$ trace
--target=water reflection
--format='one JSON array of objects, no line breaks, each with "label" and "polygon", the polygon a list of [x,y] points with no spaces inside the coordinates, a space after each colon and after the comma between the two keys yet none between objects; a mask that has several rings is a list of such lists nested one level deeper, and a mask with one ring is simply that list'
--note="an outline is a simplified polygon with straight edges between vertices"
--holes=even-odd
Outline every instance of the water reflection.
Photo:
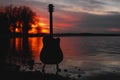
[{"label": "water reflection", "polygon": [[[34,58],[38,57],[43,44],[42,43],[42,37],[32,37],[28,38],[28,44],[26,40],[24,43],[22,38],[15,38],[15,40],[12,38],[11,37],[10,44],[11,51],[12,53],[11,54],[16,54],[18,58],[18,55],[20,57],[21,55],[21,58],[25,56],[27,57],[28,55],[30,58],[30,54],[32,59],[33,58],[35,61],[36,59]],[[13,53],[13,49],[15,52]],[[14,56],[15,58],[15,55]]]},{"label": "water reflection", "polygon": [[[79,68],[89,71],[95,70],[99,70],[118,69],[120,66],[120,55],[118,54],[120,51],[120,38],[118,37],[85,37],[61,37],[61,40],[60,45],[63,52],[64,56],[65,57],[63,61],[60,65],[60,67],[64,68],[68,68],[67,69],[72,67]],[[31,55],[32,56],[28,57],[35,61],[35,63],[41,63],[39,55],[43,45],[42,42],[42,37],[29,37],[28,40],[29,48]],[[15,41],[15,50],[14,58],[17,57],[15,58],[19,61],[16,63],[19,63],[19,65],[23,55],[22,48],[22,39],[20,38],[16,38]],[[13,48],[14,48],[13,44],[14,42],[14,40],[12,38],[11,40],[10,47]],[[47,68],[54,70],[51,66],[50,66]],[[12,54],[9,55],[12,55],[12,59],[13,61],[13,53],[11,52]],[[73,73],[73,69],[69,69],[72,70]],[[37,68],[41,69],[40,67]]]},{"label": "water reflection", "polygon": [[15,42],[15,50],[18,51],[22,51],[22,38],[14,38],[16,39]]},{"label": "water reflection", "polygon": [[82,38],[78,37],[77,38],[75,37],[61,37],[61,47],[63,51],[65,57],[74,57],[78,56],[81,57],[82,56],[83,58],[83,54],[85,53],[85,50],[83,49],[86,45],[87,46],[83,41]]},{"label": "water reflection", "polygon": [[42,42],[42,37],[35,37],[33,38],[29,38],[29,45],[30,43],[29,47],[30,45],[30,49],[32,52],[32,57],[35,61],[36,62],[40,62],[40,61],[39,57],[40,53],[41,50],[43,45]]}]

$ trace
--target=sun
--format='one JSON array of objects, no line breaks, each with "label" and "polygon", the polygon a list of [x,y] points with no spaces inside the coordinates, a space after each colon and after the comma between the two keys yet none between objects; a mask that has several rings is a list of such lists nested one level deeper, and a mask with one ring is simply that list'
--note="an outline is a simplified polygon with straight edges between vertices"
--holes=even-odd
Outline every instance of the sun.
[{"label": "sun", "polygon": [[42,29],[41,32],[44,33],[48,33],[50,32],[46,29]]},{"label": "sun", "polygon": [[45,22],[39,22],[37,21],[33,24],[31,24],[32,29],[28,32],[34,34],[41,33],[49,33],[49,30],[45,27],[49,27],[48,26]]},{"label": "sun", "polygon": [[44,22],[39,22],[38,25],[42,27],[44,27],[48,24],[42,23]]}]

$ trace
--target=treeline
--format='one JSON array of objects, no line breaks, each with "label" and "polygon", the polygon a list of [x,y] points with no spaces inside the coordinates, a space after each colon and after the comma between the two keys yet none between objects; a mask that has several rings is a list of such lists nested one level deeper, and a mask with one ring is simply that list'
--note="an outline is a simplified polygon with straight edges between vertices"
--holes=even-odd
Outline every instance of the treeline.
[{"label": "treeline", "polygon": [[10,34],[11,33],[15,33],[16,28],[22,29],[21,30],[23,33],[23,35],[28,35],[28,30],[31,29],[31,24],[34,24],[35,22],[35,16],[36,16],[35,12],[32,11],[29,7],[25,6],[16,6],[10,5],[8,6],[0,7],[0,35],[2,36],[6,36]]}]

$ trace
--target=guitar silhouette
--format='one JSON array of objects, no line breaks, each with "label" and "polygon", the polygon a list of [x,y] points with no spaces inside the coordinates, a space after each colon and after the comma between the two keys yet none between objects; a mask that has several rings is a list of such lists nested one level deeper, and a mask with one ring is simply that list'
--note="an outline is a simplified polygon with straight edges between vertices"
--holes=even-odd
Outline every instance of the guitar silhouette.
[{"label": "guitar silhouette", "polygon": [[46,36],[43,37],[43,47],[40,54],[40,59],[44,65],[43,66],[42,70],[44,73],[45,69],[44,71],[46,64],[56,64],[56,66],[57,72],[55,73],[59,72],[60,71],[58,63],[59,64],[63,59],[63,55],[62,51],[60,47],[60,38],[54,38],[53,35],[53,28],[52,19],[53,5],[51,4],[49,4],[49,8],[50,18],[50,34]]}]

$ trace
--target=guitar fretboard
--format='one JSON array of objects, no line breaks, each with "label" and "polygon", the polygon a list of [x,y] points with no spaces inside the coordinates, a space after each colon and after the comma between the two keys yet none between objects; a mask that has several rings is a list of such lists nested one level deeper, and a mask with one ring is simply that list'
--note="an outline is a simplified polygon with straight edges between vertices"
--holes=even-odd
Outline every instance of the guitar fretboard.
[{"label": "guitar fretboard", "polygon": [[52,12],[53,14],[53,7],[55,7],[51,4],[49,4],[49,8],[50,18],[50,35],[53,36],[53,17]]}]

